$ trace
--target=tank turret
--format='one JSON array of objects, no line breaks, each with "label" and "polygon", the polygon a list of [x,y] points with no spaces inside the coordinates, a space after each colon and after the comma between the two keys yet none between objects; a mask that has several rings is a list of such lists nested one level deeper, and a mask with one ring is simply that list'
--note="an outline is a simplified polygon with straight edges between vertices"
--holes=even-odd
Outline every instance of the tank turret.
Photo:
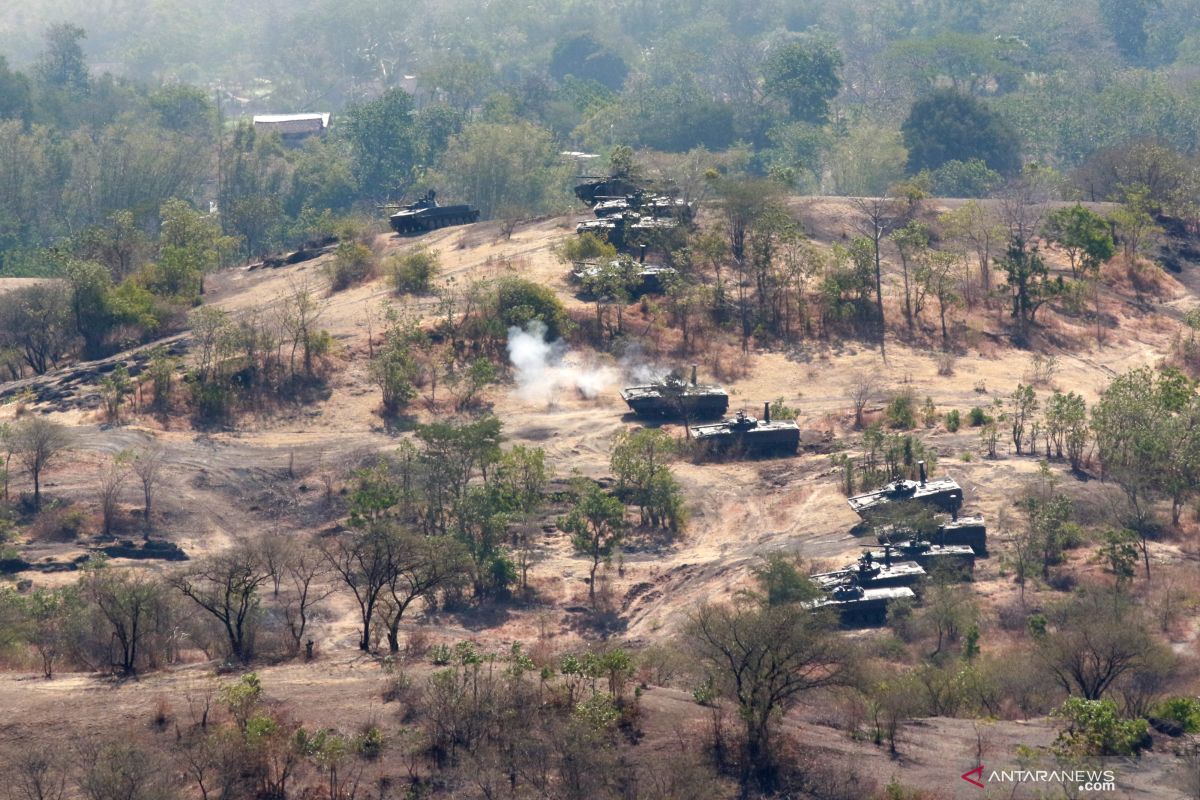
[{"label": "tank turret", "polygon": [[424,196],[411,203],[399,207],[400,210],[390,216],[389,221],[394,231],[399,234],[418,234],[439,228],[476,222],[480,214],[479,210],[465,204],[444,206],[437,203],[435,190],[429,190]]}]

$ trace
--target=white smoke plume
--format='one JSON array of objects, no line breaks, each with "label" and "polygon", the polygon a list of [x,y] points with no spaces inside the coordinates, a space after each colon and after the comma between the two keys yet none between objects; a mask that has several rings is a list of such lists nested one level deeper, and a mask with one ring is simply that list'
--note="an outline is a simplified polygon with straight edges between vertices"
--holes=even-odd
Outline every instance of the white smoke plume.
[{"label": "white smoke plume", "polygon": [[616,382],[617,371],[608,366],[579,364],[568,352],[563,340],[546,341],[546,326],[538,319],[527,324],[524,330],[515,326],[509,327],[507,347],[510,360],[515,370],[518,396],[528,402],[544,402],[552,406],[568,392],[572,392],[587,399],[594,399]]}]

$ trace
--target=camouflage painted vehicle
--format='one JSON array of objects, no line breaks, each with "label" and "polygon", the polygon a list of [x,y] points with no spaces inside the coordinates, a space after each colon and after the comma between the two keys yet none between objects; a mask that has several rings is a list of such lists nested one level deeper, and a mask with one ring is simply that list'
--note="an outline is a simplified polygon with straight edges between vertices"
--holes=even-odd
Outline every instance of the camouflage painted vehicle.
[{"label": "camouflage painted vehicle", "polygon": [[978,557],[988,556],[986,525],[982,516],[961,516],[956,519],[946,519],[943,515],[935,530],[919,531],[911,527],[902,525],[886,525],[875,528],[876,538],[880,544],[886,544],[913,539],[927,538],[934,544],[948,546],[969,546]]},{"label": "camouflage painted vehicle", "polygon": [[764,403],[764,413],[761,421],[740,411],[736,416],[715,424],[692,426],[690,430],[692,437],[700,444],[714,450],[725,450],[738,449],[750,453],[777,452],[796,453],[800,443],[800,429],[795,421],[772,422],[770,418],[770,403]]},{"label": "camouflage painted vehicle", "polygon": [[877,490],[850,497],[848,502],[853,511],[864,517],[890,503],[915,502],[927,504],[956,517],[963,504],[963,492],[961,486],[951,478],[943,478],[930,481],[926,479],[925,464],[922,460],[919,464],[920,476],[919,481],[903,480],[896,480]]},{"label": "camouflage painted vehicle", "polygon": [[974,550],[966,545],[938,545],[922,539],[912,539],[904,541],[885,543],[880,550],[867,551],[872,559],[886,562],[899,559],[914,561],[928,571],[939,569],[947,569],[959,572],[966,578],[970,577],[973,573],[976,558]]},{"label": "camouflage painted vehicle", "polygon": [[[664,282],[679,273],[675,268],[663,266],[642,264],[638,263],[636,273],[638,284],[632,288],[633,297],[638,297],[644,294],[662,294],[665,290]],[[570,277],[577,283],[582,283],[600,274],[602,269],[602,265],[576,262]],[[610,262],[610,266],[619,265],[619,261]]]},{"label": "camouflage painted vehicle", "polygon": [[835,609],[838,613],[842,624],[846,626],[881,625],[886,622],[888,610],[893,603],[903,600],[915,601],[916,596],[913,590],[907,587],[890,587],[866,588],[860,585],[852,578],[836,585],[826,597],[805,603],[806,607],[814,611],[827,608]]},{"label": "camouflage painted vehicle", "polygon": [[698,384],[696,370],[693,366],[690,383],[673,373],[660,382],[642,386],[627,387],[619,393],[633,412],[641,417],[674,418],[685,416],[691,418],[708,418],[722,416],[727,411],[729,395],[724,388],[715,384]]},{"label": "camouflage painted vehicle", "polygon": [[407,205],[399,206],[400,210],[389,217],[390,225],[397,234],[419,234],[439,228],[477,222],[480,214],[479,210],[464,204],[443,206],[437,202],[435,191],[429,190],[425,196]]},{"label": "camouflage painted vehicle", "polygon": [[961,516],[947,521],[940,525],[934,540],[937,544],[946,545],[963,545],[971,547],[977,556],[987,556],[987,531],[984,517],[978,516]]},{"label": "camouflage painted vehicle", "polygon": [[641,190],[638,185],[623,177],[615,176],[602,177],[595,176],[584,182],[574,187],[574,193],[579,200],[590,206],[594,206],[602,200],[626,196]]},{"label": "camouflage painted vehicle", "polygon": [[842,570],[811,575],[811,580],[824,590],[831,590],[851,577],[863,588],[879,588],[905,586],[911,587],[919,583],[927,574],[923,567],[913,561],[897,561],[890,558],[880,561],[874,558],[870,552],[865,552],[853,565]]}]

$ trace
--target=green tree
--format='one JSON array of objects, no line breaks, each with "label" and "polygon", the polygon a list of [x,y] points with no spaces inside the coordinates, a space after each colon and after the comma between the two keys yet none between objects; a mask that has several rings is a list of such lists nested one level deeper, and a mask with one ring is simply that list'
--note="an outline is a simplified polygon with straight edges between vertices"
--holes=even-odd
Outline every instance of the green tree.
[{"label": "green tree", "polygon": [[841,54],[833,40],[818,35],[804,34],[769,51],[763,70],[765,91],[785,103],[792,118],[816,124],[826,122],[829,102],[836,97],[841,87],[840,71],[843,63]]},{"label": "green tree", "polygon": [[1141,61],[1145,55],[1148,38],[1146,24],[1152,9],[1161,7],[1163,0],[1099,0],[1100,18],[1112,37],[1120,53],[1126,58],[1135,62]]},{"label": "green tree", "polygon": [[350,143],[354,176],[359,189],[364,195],[379,200],[402,195],[412,183],[418,144],[413,114],[414,108],[411,96],[399,89],[390,89],[377,99],[349,106],[346,112],[344,135]]},{"label": "green tree", "polygon": [[70,23],[61,23],[50,26],[45,33],[46,49],[40,54],[36,67],[36,75],[49,86],[77,94],[85,94],[88,88],[89,76],[86,62],[80,42],[88,36],[83,29]]},{"label": "green tree", "polygon": [[821,596],[821,591],[803,571],[803,563],[799,557],[790,557],[782,553],[775,552],[763,557],[761,563],[752,568],[752,575],[758,583],[766,606],[771,607],[802,602],[815,599]]},{"label": "green tree", "polygon": [[1104,218],[1077,203],[1073,206],[1057,209],[1048,215],[1044,229],[1044,234],[1047,240],[1060,246],[1068,255],[1073,279],[1078,276],[1080,271],[1091,274],[1097,272],[1102,264],[1113,256],[1115,247],[1109,227]]},{"label": "green tree", "polygon": [[997,267],[1006,274],[1005,286],[1011,298],[1011,318],[1017,321],[1022,335],[1034,322],[1037,311],[1048,301],[1063,294],[1068,288],[1061,276],[1051,277],[1048,265],[1036,249],[1026,249],[1018,241],[1009,245],[1006,256],[997,262]]},{"label": "green tree", "polygon": [[559,81],[572,77],[580,80],[596,82],[614,91],[619,91],[628,73],[628,66],[620,56],[585,32],[567,37],[557,42],[551,54],[549,69],[550,74]]},{"label": "green tree", "polygon": [[12,119],[28,123],[32,117],[33,107],[31,99],[31,92],[29,80],[23,73],[10,69],[7,60],[0,55],[0,120]]},{"label": "green tree", "polygon": [[556,211],[569,207],[565,189],[567,174],[558,154],[559,150],[549,132],[529,122],[499,123],[475,122],[467,125],[450,140],[439,169],[439,177],[446,185],[449,193],[462,198],[479,208],[482,218],[517,219]]},{"label": "green tree", "polygon": [[1104,543],[1099,550],[1099,555],[1110,572],[1114,575],[1117,592],[1121,591],[1134,577],[1139,556],[1136,533],[1126,530],[1111,530],[1104,534]]},{"label": "green tree", "polygon": [[628,499],[639,508],[641,524],[678,531],[683,523],[683,500],[681,490],[668,465],[678,451],[677,441],[663,430],[647,428],[621,434],[614,446],[610,461],[611,468],[618,481],[617,495]]},{"label": "green tree", "polygon": [[924,169],[935,170],[950,161],[982,160],[989,168],[1003,175],[1013,175],[1020,170],[1020,143],[1016,133],[1006,121],[981,101],[953,90],[946,89],[935,91],[915,102],[901,128],[908,153],[907,168],[912,175]]},{"label": "green tree", "polygon": [[831,629],[828,619],[796,605],[765,607],[748,605],[704,605],[692,615],[684,632],[686,645],[719,694],[736,703],[744,727],[746,754],[741,782],[747,786],[756,785],[766,793],[775,790],[778,764],[773,732],[779,721],[807,692],[847,683],[849,659],[845,643]]},{"label": "green tree", "polygon": [[1122,719],[1118,712],[1116,702],[1106,699],[1088,699],[1070,696],[1052,715],[1067,721],[1067,728],[1059,734],[1052,746],[1052,751],[1061,756],[1074,759],[1101,756],[1134,756],[1150,744],[1148,725],[1145,719]]},{"label": "green tree", "polygon": [[620,500],[609,495],[594,482],[588,482],[587,487],[577,487],[577,501],[569,514],[558,521],[559,528],[570,535],[572,544],[577,553],[588,556],[591,561],[589,573],[589,600],[594,603],[595,597],[596,573],[601,562],[607,563],[616,549],[620,547],[624,534],[625,522],[624,518],[625,510]]}]

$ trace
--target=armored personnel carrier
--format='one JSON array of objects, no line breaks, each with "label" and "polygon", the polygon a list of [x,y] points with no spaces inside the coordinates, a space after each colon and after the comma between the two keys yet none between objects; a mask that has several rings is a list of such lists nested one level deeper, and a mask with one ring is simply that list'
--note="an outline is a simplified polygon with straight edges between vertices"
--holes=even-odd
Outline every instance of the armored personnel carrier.
[{"label": "armored personnel carrier", "polygon": [[881,550],[868,551],[868,555],[874,560],[889,562],[899,559],[912,560],[928,571],[940,568],[961,572],[964,577],[970,577],[973,573],[975,562],[975,552],[971,547],[964,545],[938,545],[919,538],[900,542],[884,543]]},{"label": "armored personnel carrier", "polygon": [[877,541],[882,544],[913,539],[928,538],[933,544],[949,546],[954,545],[969,546],[978,557],[988,556],[986,527],[983,516],[961,516],[956,519],[947,519],[941,514],[942,521],[937,524],[936,530],[919,531],[913,528],[902,525],[890,524],[875,528]]},{"label": "armored personnel carrier", "polygon": [[865,516],[887,504],[911,501],[928,504],[957,518],[957,514],[963,503],[963,490],[952,478],[944,478],[931,481],[926,479],[925,462],[918,463],[921,478],[917,481],[905,480],[896,480],[877,490],[848,498],[849,507],[861,516]]},{"label": "armored personnel carrier", "polygon": [[443,206],[437,202],[435,191],[429,190],[425,196],[407,205],[399,206],[400,210],[388,217],[394,231],[399,234],[418,234],[439,228],[476,222],[480,214],[479,210],[464,204]]},{"label": "armored personnel carrier", "polygon": [[852,577],[863,588],[877,588],[903,586],[911,587],[928,575],[922,566],[913,561],[898,561],[888,558],[883,561],[876,560],[869,552],[865,552],[854,564],[845,569],[827,573],[814,574],[810,577],[820,588],[830,590]]},{"label": "armored personnel carrier", "polygon": [[[677,274],[677,269],[670,267],[655,265],[638,264],[635,272],[638,282],[632,289],[632,294],[636,297],[646,294],[660,294],[665,290],[664,281]],[[577,262],[571,276],[576,282],[582,283],[599,275],[603,269],[602,265]],[[612,262],[610,266],[620,263]]]},{"label": "armored personnel carrier", "polygon": [[916,596],[912,589],[907,587],[867,588],[860,585],[853,579],[849,579],[832,587],[828,596],[804,604],[811,610],[834,608],[838,613],[843,625],[849,626],[860,625],[876,625],[885,623],[889,606],[893,603],[903,599],[914,600]]},{"label": "armored personnel carrier", "polygon": [[942,545],[963,545],[971,547],[977,556],[988,556],[986,523],[982,516],[959,516],[940,525],[934,541]]},{"label": "armored personnel carrier", "polygon": [[691,435],[697,442],[712,449],[724,449],[741,448],[748,452],[781,452],[796,453],[800,443],[800,429],[795,421],[772,422],[770,418],[770,403],[764,403],[763,419],[759,420],[740,411],[736,416],[720,423],[690,427]]},{"label": "armored personnel carrier", "polygon": [[666,377],[662,382],[641,386],[626,387],[619,393],[633,412],[639,416],[664,418],[684,415],[688,417],[709,418],[723,415],[728,407],[728,394],[723,387],[713,384],[698,384],[696,370],[693,365],[690,383],[674,373]]}]

